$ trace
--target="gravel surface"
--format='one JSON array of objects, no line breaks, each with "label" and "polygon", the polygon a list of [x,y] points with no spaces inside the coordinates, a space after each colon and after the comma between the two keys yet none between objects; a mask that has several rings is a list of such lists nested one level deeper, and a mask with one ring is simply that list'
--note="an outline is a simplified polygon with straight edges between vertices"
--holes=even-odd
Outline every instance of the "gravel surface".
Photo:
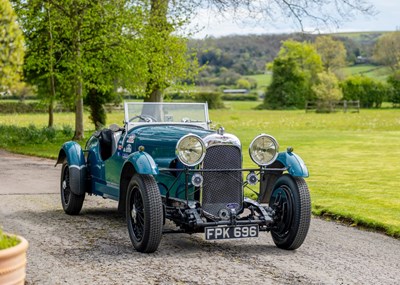
[{"label": "gravel surface", "polygon": [[[310,231],[305,243],[297,251],[284,251],[275,247],[269,233],[260,233],[260,238],[223,241],[205,241],[202,234],[165,234],[157,252],[153,254],[142,254],[135,251],[130,243],[124,219],[117,211],[115,202],[87,195],[81,216],[67,216],[61,208],[59,189],[60,166],[54,169],[54,161],[11,154],[0,150],[0,223],[5,231],[16,233],[25,237],[29,242],[27,276],[27,284],[186,284],[391,284],[400,284],[400,241],[377,233],[369,232],[318,219],[312,219]],[[173,224],[167,224],[166,228],[173,228]]]}]

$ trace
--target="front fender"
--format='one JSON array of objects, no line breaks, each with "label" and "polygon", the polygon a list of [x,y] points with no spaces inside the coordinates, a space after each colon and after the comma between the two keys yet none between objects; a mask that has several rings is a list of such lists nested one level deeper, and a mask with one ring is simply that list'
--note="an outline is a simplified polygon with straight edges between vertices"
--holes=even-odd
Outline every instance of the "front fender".
[{"label": "front fender", "polygon": [[72,192],[77,195],[82,195],[86,192],[86,188],[87,168],[84,155],[81,146],[77,143],[73,141],[70,141],[63,144],[62,148],[60,149],[56,165],[62,163],[66,160],[68,164],[69,169],[70,181],[70,187]]},{"label": "front fender", "polygon": [[124,165],[129,162],[134,166],[136,173],[140,174],[157,175],[159,174],[158,166],[157,165],[152,157],[147,153],[143,151],[138,151],[136,152],[131,154],[127,159],[124,164]]},{"label": "front fender", "polygon": [[290,174],[295,177],[305,177],[303,178],[309,177],[309,173],[307,168],[304,162],[299,156],[292,152],[280,152],[277,158],[277,161],[281,162],[287,169],[289,173]]}]

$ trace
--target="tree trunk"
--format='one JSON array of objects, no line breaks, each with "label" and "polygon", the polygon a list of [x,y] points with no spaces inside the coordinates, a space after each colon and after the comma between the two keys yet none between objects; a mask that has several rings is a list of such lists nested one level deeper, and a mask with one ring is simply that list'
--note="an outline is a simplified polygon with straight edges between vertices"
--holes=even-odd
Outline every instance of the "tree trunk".
[{"label": "tree trunk", "polygon": [[147,96],[144,100],[144,102],[163,102],[163,94],[161,89],[159,88],[154,88],[156,89],[152,90],[148,97]]},{"label": "tree trunk", "polygon": [[48,108],[48,113],[49,117],[48,122],[48,128],[52,128],[54,124],[54,108],[53,103],[54,105],[53,98],[54,97],[52,97],[49,103]]},{"label": "tree trunk", "polygon": [[77,66],[76,79],[76,94],[75,107],[76,105],[75,114],[75,132],[73,140],[82,140],[84,137],[83,114],[83,80],[82,75],[81,58],[81,54],[80,31],[80,23],[78,23],[77,34],[75,45],[76,51],[75,60]]},{"label": "tree trunk", "polygon": [[52,28],[50,10],[50,6],[47,7],[47,8],[49,23],[49,37],[50,39],[49,43],[50,47],[49,49],[50,69],[50,95],[48,109],[49,120],[48,121],[48,126],[49,128],[53,127],[54,121],[54,103],[56,91],[55,90],[54,66],[53,45],[53,39]]},{"label": "tree trunk", "polygon": [[73,140],[82,140],[84,137],[83,115],[83,85],[82,81],[81,74],[79,71],[79,76],[77,82],[76,98],[75,105],[76,103],[75,118],[75,134]]},{"label": "tree trunk", "polygon": [[[150,3],[151,4],[150,11],[150,22],[149,24],[153,30],[160,33],[158,34],[164,34],[164,32],[168,30],[168,23],[167,19],[168,7],[169,0],[151,0]],[[147,97],[144,100],[144,102],[163,102],[163,91],[158,84],[154,84],[154,80],[150,79],[147,83],[146,89],[146,93]],[[155,47],[154,53],[158,53],[163,52],[163,47]],[[152,71],[151,66],[153,65],[150,58],[150,62],[148,63],[150,74]]]}]

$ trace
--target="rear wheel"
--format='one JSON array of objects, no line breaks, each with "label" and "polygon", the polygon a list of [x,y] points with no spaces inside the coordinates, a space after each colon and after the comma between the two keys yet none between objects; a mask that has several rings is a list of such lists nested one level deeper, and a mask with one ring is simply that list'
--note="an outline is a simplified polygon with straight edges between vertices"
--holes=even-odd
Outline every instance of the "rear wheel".
[{"label": "rear wheel", "polygon": [[61,193],[61,198],[62,206],[65,212],[70,215],[78,215],[82,208],[85,196],[85,194],[81,195],[77,195],[72,192],[70,182],[70,177],[69,166],[67,162],[64,162],[62,166],[61,175],[60,187]]},{"label": "rear wheel", "polygon": [[279,178],[274,185],[270,200],[270,206],[275,212],[275,223],[271,231],[272,237],[274,242],[279,248],[291,250],[299,248],[305,240],[310,225],[311,215],[311,201],[308,187],[303,178],[293,177],[291,175],[285,174]]},{"label": "rear wheel", "polygon": [[129,235],[132,243],[135,249],[140,252],[147,253],[151,253],[156,251],[161,240],[162,235],[163,217],[163,208],[160,193],[156,182],[153,176],[149,175],[142,175],[136,174],[132,177],[128,187],[126,201],[126,216]]}]

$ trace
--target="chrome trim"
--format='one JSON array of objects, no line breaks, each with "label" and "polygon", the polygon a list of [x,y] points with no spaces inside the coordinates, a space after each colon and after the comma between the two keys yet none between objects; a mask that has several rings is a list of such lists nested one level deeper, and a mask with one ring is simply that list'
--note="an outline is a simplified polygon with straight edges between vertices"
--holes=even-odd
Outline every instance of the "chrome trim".
[{"label": "chrome trim", "polygon": [[[189,133],[189,134],[186,135],[180,138],[177,143],[175,148],[175,152],[177,156],[177,157],[181,163],[189,167],[195,166],[203,162],[204,158],[206,154],[206,147],[204,142],[202,138],[197,135]],[[181,142],[188,137],[193,137],[197,139],[200,143],[202,147],[202,155],[199,160],[194,163],[190,164],[185,163],[180,157],[179,154],[178,147]]]},{"label": "chrome trim", "polygon": [[[255,163],[260,166],[267,166],[273,163],[277,158],[279,154],[279,145],[277,141],[273,136],[266,134],[260,134],[254,138],[250,144],[249,149],[249,154],[254,163]],[[251,149],[255,141],[261,137],[267,137],[272,141],[275,146],[275,148],[276,152],[274,156],[268,163],[262,164],[258,164],[254,159],[251,152]]]},{"label": "chrome trim", "polygon": [[207,148],[218,145],[233,145],[239,147],[241,150],[241,143],[239,139],[235,136],[231,134],[226,134],[226,133],[222,135],[215,133],[216,134],[211,134],[203,138],[203,140]]}]

